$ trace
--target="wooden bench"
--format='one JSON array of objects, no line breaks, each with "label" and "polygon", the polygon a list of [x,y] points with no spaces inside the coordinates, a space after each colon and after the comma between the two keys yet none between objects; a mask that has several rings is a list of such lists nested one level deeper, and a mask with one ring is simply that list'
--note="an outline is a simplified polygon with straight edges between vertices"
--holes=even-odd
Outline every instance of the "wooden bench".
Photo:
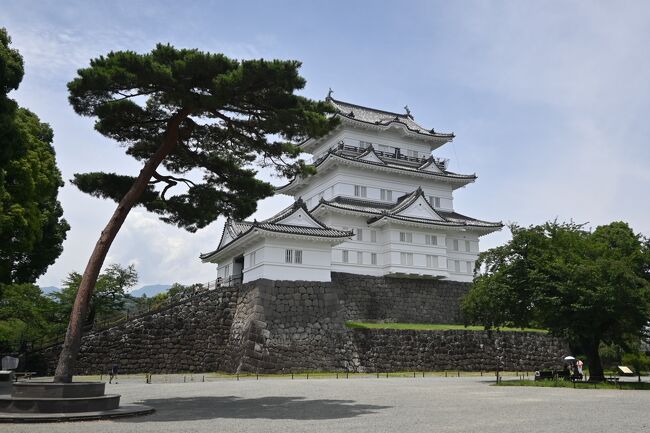
[{"label": "wooden bench", "polygon": [[29,380],[36,375],[37,375],[37,372],[16,372],[14,373],[15,379],[13,380],[17,381],[20,379],[24,379]]}]

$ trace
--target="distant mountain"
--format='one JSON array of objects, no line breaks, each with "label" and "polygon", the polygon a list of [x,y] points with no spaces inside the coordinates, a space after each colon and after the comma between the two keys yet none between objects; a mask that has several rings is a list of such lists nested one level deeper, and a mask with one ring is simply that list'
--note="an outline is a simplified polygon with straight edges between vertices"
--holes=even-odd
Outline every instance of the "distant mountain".
[{"label": "distant mountain", "polygon": [[173,285],[169,284],[155,284],[151,285],[147,285],[133,291],[128,294],[134,297],[140,297],[144,295],[151,297],[159,293],[167,291]]},{"label": "distant mountain", "polygon": [[49,286],[45,287],[40,287],[41,291],[45,294],[50,294],[54,292],[57,292],[61,290],[59,287],[53,286]]}]

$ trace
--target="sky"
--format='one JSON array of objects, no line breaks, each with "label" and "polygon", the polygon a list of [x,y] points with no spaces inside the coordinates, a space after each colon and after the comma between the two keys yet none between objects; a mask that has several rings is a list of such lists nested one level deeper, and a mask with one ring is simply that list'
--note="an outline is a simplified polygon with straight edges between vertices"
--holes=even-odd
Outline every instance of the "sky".
[{"label": "sky", "polygon": [[[25,76],[19,89],[9,95],[52,126],[58,165],[67,184],[58,194],[71,227],[61,256],[37,282],[42,286],[59,285],[70,271],[83,271],[91,251],[116,204],[85,195],[67,181],[76,173],[101,170],[135,175],[141,167],[116,144],[93,130],[93,119],[76,116],[68,103],[66,84],[93,58],[116,50],[150,51],[158,42],[224,54],[237,59],[261,58],[298,59],[307,84],[301,95],[322,100],[331,86],[337,99],[400,113],[407,103],[417,122],[436,131],[456,133],[456,139],[433,154],[451,159],[450,170],[478,175],[477,182],[455,191],[455,211],[484,220],[531,225],[555,219],[583,223],[593,227],[622,219],[636,231],[650,237],[650,55],[650,1],[549,1],[303,1],[55,1],[3,0],[0,10],[0,26],[5,26],[25,61]],[[223,224],[222,218],[194,234],[168,225],[142,209],[132,211],[110,250],[106,263],[135,264],[140,277],[139,285],[178,282],[187,284],[215,280],[215,265],[201,263],[198,255],[216,248]],[[292,202],[289,196],[277,196],[261,201],[253,218],[267,218]],[[510,238],[508,229],[481,239],[481,250],[502,244]],[[277,185],[285,181],[260,175]]]}]

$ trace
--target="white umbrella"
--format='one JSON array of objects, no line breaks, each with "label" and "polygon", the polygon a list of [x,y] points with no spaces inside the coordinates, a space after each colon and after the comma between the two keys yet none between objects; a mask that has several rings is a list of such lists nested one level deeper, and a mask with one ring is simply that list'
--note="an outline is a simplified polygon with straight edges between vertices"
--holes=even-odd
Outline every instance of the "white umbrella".
[{"label": "white umbrella", "polygon": [[567,356],[565,357],[564,358],[565,361],[575,360],[576,358],[572,356]]}]

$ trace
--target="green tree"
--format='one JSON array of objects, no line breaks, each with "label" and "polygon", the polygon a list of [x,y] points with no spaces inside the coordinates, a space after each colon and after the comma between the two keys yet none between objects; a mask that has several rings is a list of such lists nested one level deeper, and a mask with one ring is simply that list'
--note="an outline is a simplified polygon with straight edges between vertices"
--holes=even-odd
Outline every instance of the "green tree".
[{"label": "green tree", "polygon": [[52,144],[53,134],[51,128],[30,111],[20,107],[7,96],[8,92],[18,87],[23,75],[22,60],[18,52],[9,47],[11,41],[5,29],[0,29],[0,296],[4,285],[15,283],[33,283],[62,252],[62,244],[69,226],[62,217],[63,211],[57,199],[58,190],[63,184],[60,173],[56,166],[55,154]]},{"label": "green tree", "polygon": [[[113,199],[118,205],[96,244],[83,275],[55,376],[55,382],[70,382],[81,339],[81,329],[101,267],[111,244],[132,207],[140,205],[159,215],[162,220],[192,231],[205,226],[222,214],[242,218],[254,212],[258,199],[273,195],[273,186],[255,178],[254,162],[275,167],[281,175],[307,174],[311,171],[302,160],[288,159],[297,157],[300,152],[296,143],[310,136],[316,137],[326,134],[336,122],[326,115],[334,109],[324,102],[317,102],[295,95],[295,91],[304,87],[305,81],[298,73],[300,63],[295,61],[262,60],[236,61],[222,55],[158,45],[150,54],[138,54],[130,51],[114,52],[91,61],[90,67],[78,71],[78,77],[69,83],[70,101],[77,114],[96,118],[95,129],[124,146],[127,154],[145,163],[137,177],[113,173],[88,173],[75,176],[74,183],[83,191],[95,196]],[[176,195],[168,196],[171,188],[180,184],[182,188]]]},{"label": "green tree", "polygon": [[[84,325],[88,327],[92,325],[96,319],[106,318],[124,310],[124,306],[126,298],[126,290],[134,286],[138,280],[138,276],[134,266],[123,267],[118,264],[111,264],[98,277]],[[71,272],[63,282],[61,291],[51,294],[58,302],[60,317],[66,321],[70,315],[82,280],[82,275],[77,272]]]},{"label": "green tree", "polygon": [[650,317],[650,254],[648,241],[635,233],[624,222],[614,222],[591,232],[574,223],[549,222],[542,225],[527,227],[511,226],[512,240],[506,244],[482,253],[477,262],[477,273],[471,290],[463,301],[462,308],[467,322],[483,324],[488,327],[513,326],[521,327],[530,326],[547,328],[554,334],[565,338],[572,346],[585,353],[592,378],[603,378],[603,370],[598,350],[601,342],[618,344],[624,347],[629,339],[641,337]]},{"label": "green tree", "polygon": [[4,28],[0,28],[0,340],[13,341],[33,340],[51,333],[55,310],[53,302],[33,283],[62,252],[62,244],[69,226],[62,217],[62,210],[57,198],[58,190],[63,183],[55,161],[55,155],[52,145],[53,134],[51,128],[30,111],[21,107],[7,95],[10,91],[18,89],[24,75],[23,60],[17,50],[11,48],[11,39]]},{"label": "green tree", "polygon": [[[53,334],[56,330],[55,320],[56,310],[56,305],[54,301],[43,294],[39,287],[28,283],[22,284],[11,284],[4,287],[3,295],[0,299],[0,341],[19,343],[25,341],[33,341]],[[14,343],[7,347],[12,350],[20,349]]]}]

